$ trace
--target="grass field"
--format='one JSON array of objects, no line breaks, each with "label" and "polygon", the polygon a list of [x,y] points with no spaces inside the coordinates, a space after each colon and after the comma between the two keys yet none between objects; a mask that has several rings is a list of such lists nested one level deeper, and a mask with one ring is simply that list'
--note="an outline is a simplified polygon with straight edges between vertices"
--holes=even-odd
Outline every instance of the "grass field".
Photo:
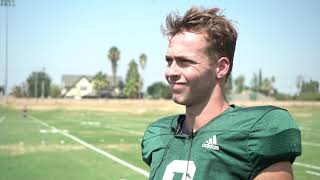
[{"label": "grass field", "polygon": [[[51,179],[68,180],[72,179],[83,180],[97,180],[101,179],[116,180],[130,180],[147,179],[143,171],[148,172],[148,167],[141,161],[140,143],[143,132],[149,123],[160,117],[177,112],[171,111],[116,112],[112,112],[88,110],[67,110],[63,108],[51,110],[31,110],[27,118],[23,118],[19,109],[0,106],[0,180],[47,180]],[[303,150],[303,155],[297,159],[294,168],[295,179],[320,179],[320,107],[306,107],[294,107],[288,108],[297,121],[302,130]],[[113,156],[120,159],[112,160]]]}]

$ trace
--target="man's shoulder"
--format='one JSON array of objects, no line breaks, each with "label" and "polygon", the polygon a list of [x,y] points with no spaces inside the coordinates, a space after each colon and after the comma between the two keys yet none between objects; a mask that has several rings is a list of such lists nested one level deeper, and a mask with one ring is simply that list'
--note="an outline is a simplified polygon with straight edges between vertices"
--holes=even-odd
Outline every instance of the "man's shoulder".
[{"label": "man's shoulder", "polygon": [[148,126],[148,128],[155,127],[174,127],[174,125],[178,122],[176,122],[179,116],[179,114],[177,114],[175,115],[167,116],[160,118],[153,122]]},{"label": "man's shoulder", "polygon": [[157,150],[162,149],[166,146],[168,142],[172,137],[173,136],[171,127],[175,127],[179,115],[172,115],[174,116],[169,116],[161,118],[152,123],[146,128],[141,144],[143,161],[150,165],[152,161],[152,153]]},{"label": "man's shoulder", "polygon": [[289,161],[293,163],[295,158],[301,154],[301,134],[298,126],[294,119],[286,109],[281,108],[274,106],[261,106],[257,107],[248,108],[248,112],[252,111],[257,116],[252,122],[250,126],[248,140],[248,149],[250,160],[252,164],[253,168],[252,178],[259,174],[264,169],[270,166],[275,163],[283,161]]},{"label": "man's shoulder", "polygon": [[[260,106],[244,107],[239,107],[233,112],[236,113],[241,114],[245,114],[246,116],[250,115],[251,116],[261,116],[265,114],[273,111],[277,113],[277,112],[282,111],[286,111],[288,110],[279,107],[270,105],[265,105],[267,106]],[[274,110],[278,110],[279,111],[274,111]]]},{"label": "man's shoulder", "polygon": [[179,117],[179,115],[171,115],[173,116],[168,116],[158,119],[150,124],[149,125],[146,129],[144,134],[144,138],[142,139],[148,139],[151,137],[155,137],[162,134],[170,134],[172,127],[176,127],[177,121],[177,120]]},{"label": "man's shoulder", "polygon": [[230,128],[234,130],[249,131],[253,129],[251,128],[256,126],[256,125],[269,123],[268,127],[274,125],[272,126],[277,126],[278,122],[284,125],[295,126],[293,118],[287,110],[279,107],[269,105],[267,106],[244,107],[235,106],[235,108],[229,113],[225,114],[223,118],[227,119],[224,121],[220,121],[219,124],[222,128]]},{"label": "man's shoulder", "polygon": [[232,116],[236,116],[237,118],[247,120],[249,119],[255,122],[256,121],[265,120],[269,118],[275,118],[278,116],[285,117],[288,119],[292,119],[292,118],[287,110],[276,106],[267,105],[269,106],[263,106],[245,107],[246,108],[239,107],[231,113]]}]

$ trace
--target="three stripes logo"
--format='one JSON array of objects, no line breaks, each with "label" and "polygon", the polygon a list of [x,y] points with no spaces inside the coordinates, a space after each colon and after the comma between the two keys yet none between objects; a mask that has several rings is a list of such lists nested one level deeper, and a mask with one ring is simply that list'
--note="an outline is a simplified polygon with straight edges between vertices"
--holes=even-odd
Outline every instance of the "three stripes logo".
[{"label": "three stripes logo", "polygon": [[209,149],[215,150],[219,150],[219,146],[217,144],[217,140],[216,135],[214,135],[212,136],[214,137],[210,138],[202,144],[202,147]]}]

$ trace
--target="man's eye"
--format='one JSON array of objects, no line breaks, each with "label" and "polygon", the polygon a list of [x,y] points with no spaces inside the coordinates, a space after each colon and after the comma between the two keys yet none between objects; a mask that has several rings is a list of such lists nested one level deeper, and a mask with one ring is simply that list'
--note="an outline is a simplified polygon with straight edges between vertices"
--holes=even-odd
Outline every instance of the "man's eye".
[{"label": "man's eye", "polygon": [[189,60],[183,60],[179,62],[181,63],[180,64],[183,66],[189,66],[195,63]]},{"label": "man's eye", "polygon": [[168,59],[166,59],[167,65],[171,65],[172,64],[172,60]]}]

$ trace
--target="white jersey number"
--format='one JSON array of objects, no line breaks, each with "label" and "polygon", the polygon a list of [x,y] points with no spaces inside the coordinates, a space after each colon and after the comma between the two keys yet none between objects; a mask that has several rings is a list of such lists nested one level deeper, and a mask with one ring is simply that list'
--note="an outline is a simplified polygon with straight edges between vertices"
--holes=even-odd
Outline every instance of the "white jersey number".
[{"label": "white jersey number", "polygon": [[174,173],[183,173],[182,180],[188,179],[186,180],[192,180],[194,176],[196,169],[196,167],[193,161],[189,161],[189,163],[185,160],[175,160],[168,164],[167,166],[163,177],[162,180],[172,180],[174,176]]}]

